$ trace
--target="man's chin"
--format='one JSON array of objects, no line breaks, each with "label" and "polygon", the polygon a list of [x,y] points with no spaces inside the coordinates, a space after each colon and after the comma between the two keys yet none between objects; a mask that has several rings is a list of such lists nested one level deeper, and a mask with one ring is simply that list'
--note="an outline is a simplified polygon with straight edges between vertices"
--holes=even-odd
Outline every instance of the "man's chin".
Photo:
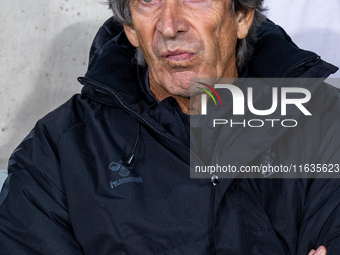
[{"label": "man's chin", "polygon": [[185,98],[189,98],[191,94],[190,91],[190,89],[183,91],[175,91],[171,92],[171,91],[169,92],[171,96]]},{"label": "man's chin", "polygon": [[171,95],[175,97],[188,98],[193,98],[203,93],[202,92],[202,91],[196,88],[191,88],[185,91],[170,93]]},{"label": "man's chin", "polygon": [[191,71],[185,71],[171,72],[167,73],[163,76],[157,76],[161,79],[159,79],[159,84],[163,84],[163,88],[172,96],[185,98],[189,98],[192,94],[197,94],[199,90],[195,87],[191,87],[191,79],[194,78],[198,78],[198,72],[189,70]]}]

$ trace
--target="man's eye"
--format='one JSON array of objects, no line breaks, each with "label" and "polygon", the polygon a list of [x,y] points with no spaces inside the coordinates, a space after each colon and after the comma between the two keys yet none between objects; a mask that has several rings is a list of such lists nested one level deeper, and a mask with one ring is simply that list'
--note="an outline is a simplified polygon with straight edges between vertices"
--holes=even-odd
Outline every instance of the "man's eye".
[{"label": "man's eye", "polygon": [[140,3],[146,7],[153,7],[157,6],[162,3],[164,3],[165,0],[137,0],[141,2]]}]

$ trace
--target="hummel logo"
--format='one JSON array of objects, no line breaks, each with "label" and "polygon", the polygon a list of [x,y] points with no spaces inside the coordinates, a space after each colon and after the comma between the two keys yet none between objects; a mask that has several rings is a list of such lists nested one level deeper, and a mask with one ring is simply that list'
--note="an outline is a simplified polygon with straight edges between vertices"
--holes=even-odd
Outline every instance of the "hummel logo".
[{"label": "hummel logo", "polygon": [[121,178],[114,181],[110,181],[110,185],[112,189],[117,187],[123,184],[134,182],[137,183],[141,183],[143,182],[142,177],[128,177],[130,173],[129,169],[130,170],[132,170],[134,166],[133,165],[129,166],[128,166],[121,160],[120,159],[119,163],[115,162],[111,162],[109,166],[109,169],[114,172],[119,172],[119,175],[124,178]]},{"label": "hummel logo", "polygon": [[114,172],[119,171],[119,175],[123,177],[125,177],[129,175],[130,173],[129,169],[133,169],[133,165],[131,166],[124,166],[124,162],[121,160],[120,159],[119,163],[113,162],[110,164],[109,169]]}]

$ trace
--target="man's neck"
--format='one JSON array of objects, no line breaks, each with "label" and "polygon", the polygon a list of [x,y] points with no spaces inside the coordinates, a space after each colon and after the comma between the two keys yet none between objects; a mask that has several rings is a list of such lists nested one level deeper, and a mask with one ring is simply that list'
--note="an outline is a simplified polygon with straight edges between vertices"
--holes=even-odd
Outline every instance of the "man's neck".
[{"label": "man's neck", "polygon": [[160,101],[164,100],[165,98],[172,97],[175,99],[181,109],[184,113],[190,114],[190,98],[188,97],[181,97],[173,95],[172,95],[169,93],[162,87],[155,82],[150,74],[149,73],[149,78],[150,90],[157,100]]}]

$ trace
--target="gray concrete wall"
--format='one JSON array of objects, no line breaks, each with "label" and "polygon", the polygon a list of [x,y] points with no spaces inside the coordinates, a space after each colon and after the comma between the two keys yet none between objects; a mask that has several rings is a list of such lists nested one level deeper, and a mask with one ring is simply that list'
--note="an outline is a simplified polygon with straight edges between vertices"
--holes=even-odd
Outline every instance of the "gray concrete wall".
[{"label": "gray concrete wall", "polygon": [[[1,6],[0,11],[0,100],[0,169],[6,169],[8,158],[14,149],[33,127],[36,121],[68,99],[75,93],[80,92],[81,87],[75,79],[85,73],[88,61],[88,52],[93,38],[98,28],[111,14],[101,0],[75,0],[47,1],[39,0],[27,2],[12,0]],[[319,0],[287,0],[283,1],[266,0],[270,8],[269,17],[286,29],[299,46],[318,52],[325,60],[340,65],[340,52],[338,47],[340,40],[340,0],[328,0],[327,2]],[[332,77],[340,77],[339,73]]]},{"label": "gray concrete wall", "polygon": [[5,3],[0,9],[0,78],[0,169],[5,169],[7,165],[7,160],[14,149],[33,127],[37,120],[81,90],[81,86],[75,79],[85,73],[88,61],[88,54],[92,39],[100,26],[111,14],[106,5],[100,4],[105,1],[95,0],[29,1],[12,0]]}]

